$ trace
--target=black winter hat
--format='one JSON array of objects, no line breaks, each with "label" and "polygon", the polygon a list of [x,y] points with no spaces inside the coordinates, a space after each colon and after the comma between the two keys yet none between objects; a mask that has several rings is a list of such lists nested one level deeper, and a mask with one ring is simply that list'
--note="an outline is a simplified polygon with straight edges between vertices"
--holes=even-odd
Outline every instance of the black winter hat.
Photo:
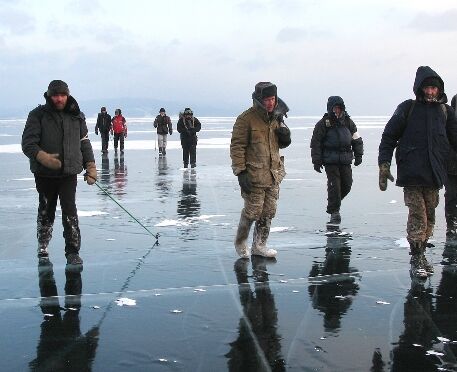
[{"label": "black winter hat", "polygon": [[191,109],[187,107],[186,109],[185,107],[183,114],[186,115],[193,115],[193,113]]},{"label": "black winter hat", "polygon": [[101,107],[101,112],[105,111],[106,113],[106,107]]},{"label": "black winter hat", "polygon": [[263,99],[267,97],[276,96],[277,96],[277,89],[276,85],[270,82],[260,82],[255,85],[255,90],[253,94],[253,96],[255,96],[261,99]]},{"label": "black winter hat", "polygon": [[424,80],[421,85],[421,88],[428,87],[426,86],[436,87],[442,90],[442,86],[440,80],[436,77],[429,77],[425,79]]},{"label": "black winter hat", "polygon": [[166,112],[164,108],[160,108],[159,113],[162,112]]},{"label": "black winter hat", "polygon": [[47,92],[47,96],[50,97],[59,94],[64,94],[68,96],[70,95],[69,89],[67,84],[64,81],[60,80],[54,80],[49,83],[49,84]]}]

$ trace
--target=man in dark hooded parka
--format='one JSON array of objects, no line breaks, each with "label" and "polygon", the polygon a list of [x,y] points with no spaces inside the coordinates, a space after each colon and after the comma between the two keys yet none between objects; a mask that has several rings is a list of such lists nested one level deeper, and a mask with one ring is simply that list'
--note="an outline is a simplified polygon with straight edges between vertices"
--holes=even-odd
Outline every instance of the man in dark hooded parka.
[{"label": "man in dark hooded parka", "polygon": [[396,149],[397,178],[396,185],[404,188],[404,201],[409,210],[407,225],[407,239],[410,245],[411,265],[411,273],[413,277],[424,278],[433,273],[433,267],[427,260],[424,253],[428,243],[428,239],[432,236],[435,222],[435,209],[439,202],[439,191],[447,181],[447,162],[450,146],[457,151],[457,121],[453,111],[446,103],[447,99],[442,78],[428,66],[420,66],[417,70],[413,89],[416,99],[403,101],[397,108],[384,130],[379,148],[378,162],[379,166],[379,187],[384,192],[387,187],[387,179],[394,180],[390,172],[390,167],[394,149]]}]

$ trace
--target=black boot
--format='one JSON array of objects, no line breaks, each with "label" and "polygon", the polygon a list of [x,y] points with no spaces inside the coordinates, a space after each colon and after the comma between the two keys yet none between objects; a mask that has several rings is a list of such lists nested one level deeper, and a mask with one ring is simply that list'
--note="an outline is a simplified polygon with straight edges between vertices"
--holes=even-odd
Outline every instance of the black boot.
[{"label": "black boot", "polygon": [[48,252],[47,248],[52,237],[53,227],[53,221],[50,221],[49,218],[43,216],[38,213],[37,220],[37,233],[38,247],[37,252],[38,258],[43,259],[48,259]]},{"label": "black boot", "polygon": [[410,261],[411,267],[410,272],[412,277],[423,279],[427,278],[427,273],[425,269],[422,257],[423,253],[423,249],[422,242],[410,242],[410,253],[411,257]]},{"label": "black boot", "polygon": [[62,215],[62,221],[64,229],[63,234],[65,241],[65,254],[67,258],[67,264],[74,265],[81,265],[83,262],[79,256],[79,252],[81,244],[80,230],[77,216],[72,216]]},{"label": "black boot", "polygon": [[332,224],[337,225],[341,223],[341,216],[339,212],[340,211],[336,211],[331,213],[330,220],[328,223],[328,224]]},{"label": "black boot", "polygon": [[166,155],[166,148],[164,147],[162,147],[162,154],[165,155]]}]

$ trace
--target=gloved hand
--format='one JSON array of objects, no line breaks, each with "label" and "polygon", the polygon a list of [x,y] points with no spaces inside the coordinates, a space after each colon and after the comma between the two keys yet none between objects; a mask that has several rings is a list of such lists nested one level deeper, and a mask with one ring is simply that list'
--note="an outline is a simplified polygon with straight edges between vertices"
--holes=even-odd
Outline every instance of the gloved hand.
[{"label": "gloved hand", "polygon": [[172,135],[173,131],[172,129],[169,129],[169,135]]},{"label": "gloved hand", "polygon": [[87,162],[86,165],[86,174],[84,175],[84,179],[87,183],[88,185],[92,185],[96,182],[97,178],[97,173],[96,166],[94,162]]},{"label": "gloved hand", "polygon": [[321,169],[323,169],[323,165],[320,161],[319,163],[314,163],[313,166],[315,171],[319,173],[322,173]]},{"label": "gloved hand", "polygon": [[242,191],[248,194],[251,193],[252,189],[252,184],[249,178],[248,172],[245,170],[238,174],[238,181]]},{"label": "gloved hand", "polygon": [[355,156],[354,166],[357,166],[361,164],[362,162],[362,158],[361,156],[357,156],[356,158]]},{"label": "gloved hand", "polygon": [[289,146],[291,142],[291,134],[289,128],[285,126],[281,126],[277,128],[276,127],[275,132],[278,137],[278,141],[280,145],[281,149],[282,148]]},{"label": "gloved hand", "polygon": [[42,150],[41,150],[37,153],[36,158],[36,160],[44,166],[50,169],[54,170],[58,170],[61,168],[62,164],[60,160],[58,159],[59,155],[60,154],[50,154]]},{"label": "gloved hand", "polygon": [[381,191],[385,191],[387,188],[387,181],[388,179],[393,182],[394,181],[394,177],[392,175],[390,171],[390,164],[388,163],[383,163],[379,165],[379,187]]}]

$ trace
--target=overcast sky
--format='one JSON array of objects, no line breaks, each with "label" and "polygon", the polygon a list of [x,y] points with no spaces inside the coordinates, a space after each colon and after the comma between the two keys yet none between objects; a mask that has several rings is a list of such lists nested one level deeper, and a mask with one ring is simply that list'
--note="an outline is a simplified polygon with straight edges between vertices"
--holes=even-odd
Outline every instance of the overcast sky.
[{"label": "overcast sky", "polygon": [[0,109],[26,106],[28,111],[41,101],[50,79],[63,79],[69,84],[72,95],[78,100],[85,100],[126,97],[188,102],[190,106],[203,102],[213,106],[239,107],[238,113],[250,106],[253,87],[257,81],[272,81],[278,85],[278,94],[288,103],[292,115],[320,115],[325,111],[327,96],[341,94],[351,115],[390,115],[400,102],[411,97],[415,71],[419,65],[429,65],[443,77],[449,100],[457,91],[457,5],[455,0],[432,2],[428,0],[319,0],[226,0],[110,1],[106,0],[58,1],[12,1],[0,0],[0,71],[2,83],[0,94]]}]

